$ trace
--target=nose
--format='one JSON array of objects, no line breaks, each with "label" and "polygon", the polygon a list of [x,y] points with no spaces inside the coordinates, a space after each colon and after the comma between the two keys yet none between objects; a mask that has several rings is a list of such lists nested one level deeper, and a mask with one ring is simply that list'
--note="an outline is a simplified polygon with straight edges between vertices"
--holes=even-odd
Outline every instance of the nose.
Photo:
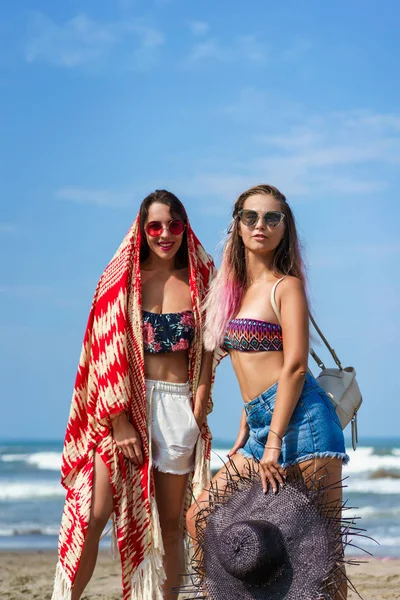
[{"label": "nose", "polygon": [[161,238],[168,238],[169,236],[169,229],[168,225],[163,225],[163,227],[162,231],[160,235]]},{"label": "nose", "polygon": [[264,229],[265,227],[264,219],[263,215],[258,215],[257,222],[256,220],[255,227],[257,229]]}]

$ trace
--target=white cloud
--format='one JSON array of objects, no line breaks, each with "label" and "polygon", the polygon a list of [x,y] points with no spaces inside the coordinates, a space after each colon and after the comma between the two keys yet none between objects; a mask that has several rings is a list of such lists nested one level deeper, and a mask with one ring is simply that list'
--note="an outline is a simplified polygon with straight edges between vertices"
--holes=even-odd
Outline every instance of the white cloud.
[{"label": "white cloud", "polygon": [[194,63],[199,62],[203,60],[209,59],[220,62],[228,62],[231,58],[228,49],[223,47],[218,41],[211,39],[207,39],[209,40],[195,44],[192,48],[187,57],[186,62],[189,63]]},{"label": "white cloud", "polygon": [[267,53],[264,44],[259,41],[256,36],[252,35],[247,35],[238,37],[237,42],[237,55],[243,59],[248,60],[254,63],[262,63],[266,62],[267,57]]},{"label": "white cloud", "polygon": [[104,188],[92,187],[94,188],[75,186],[66,186],[56,190],[54,195],[56,200],[71,202],[76,204],[87,205],[109,208],[127,209],[136,208],[144,198],[153,190],[149,188],[149,182],[148,180],[141,182],[137,182],[133,185],[122,188]]},{"label": "white cloud", "polygon": [[311,51],[314,47],[314,44],[310,40],[302,38],[294,41],[288,46],[284,49],[280,58],[284,62],[289,62],[305,58],[303,57]]},{"label": "white cloud", "polygon": [[360,244],[353,247],[355,251],[356,251],[364,256],[373,257],[377,259],[381,259],[386,257],[400,255],[400,242],[384,242],[382,243],[378,243]]},{"label": "white cloud", "polygon": [[28,63],[32,63],[42,61],[59,67],[72,68],[92,64],[96,64],[108,57],[117,45],[129,40],[132,47],[132,51],[136,61],[136,66],[147,68],[154,57],[154,51],[164,43],[164,37],[159,31],[152,27],[147,26],[137,21],[124,21],[104,22],[96,21],[84,14],[80,14],[62,23],[57,23],[49,17],[40,13],[35,13],[30,24],[28,37],[25,47],[25,57]]},{"label": "white cloud", "polygon": [[119,8],[123,10],[129,10],[133,8],[137,2],[137,0],[117,0]]},{"label": "white cloud", "polygon": [[17,225],[14,224],[10,222],[0,222],[0,234],[13,234],[17,233],[18,229]]},{"label": "white cloud", "polygon": [[141,37],[143,46],[147,48],[151,48],[161,46],[164,42],[164,36],[158,31],[151,27],[143,25],[134,25],[131,30],[135,31]]},{"label": "white cloud", "polygon": [[141,43],[137,49],[133,52],[133,59],[132,68],[139,71],[146,71],[153,67],[157,60],[158,56],[157,52],[158,48],[164,44],[165,38],[159,31],[151,27],[143,25],[137,25],[133,27],[134,32],[139,36]]},{"label": "white cloud", "polygon": [[25,57],[28,62],[32,63],[41,60],[55,65],[69,68],[78,66],[100,58],[106,54],[111,46],[116,45],[117,37],[106,24],[101,24],[92,20],[84,14],[79,15],[62,24],[58,24],[44,14],[35,14],[31,27],[31,36],[26,45]]},{"label": "white cloud", "polygon": [[113,190],[97,188],[65,187],[56,191],[55,196],[58,199],[72,202],[78,204],[82,204],[105,207],[127,207],[132,205],[134,201],[133,190]]},{"label": "white cloud", "polygon": [[[238,174],[231,172],[220,172],[216,173],[210,172],[196,173],[189,179],[182,181],[176,181],[174,187],[182,189],[185,196],[196,198],[206,197],[215,199],[218,201],[222,200],[230,203],[242,191],[254,183],[254,179],[252,179],[250,174]],[[223,202],[220,204],[214,203],[207,208],[214,213],[226,214],[226,206]],[[202,206],[202,211],[206,208]]]},{"label": "white cloud", "polygon": [[188,22],[188,24],[190,29],[193,35],[199,36],[203,35],[207,33],[209,29],[209,24],[203,21],[195,20]]},{"label": "white cloud", "polygon": [[400,243],[396,241],[384,241],[386,242],[365,243],[367,244],[358,243],[354,244],[326,245],[314,247],[312,254],[312,260],[310,260],[311,269],[343,268],[344,265],[354,264],[361,259],[366,270],[368,265],[381,265],[383,259],[389,259],[400,255]]},{"label": "white cloud", "polygon": [[[286,44],[278,47],[270,45],[264,36],[253,34],[245,34],[243,35],[236,35],[230,42],[223,42],[219,39],[208,37],[203,42],[194,44],[189,53],[188,58],[189,62],[198,62],[201,60],[213,58],[221,62],[236,62],[244,60],[253,65],[265,65],[272,61],[276,65],[280,63],[297,62],[304,61],[306,56],[314,46],[310,40],[301,38]],[[198,36],[207,34],[209,29],[208,24],[200,22],[191,22],[190,26],[193,34]]]},{"label": "white cloud", "polygon": [[385,190],[396,175],[396,167],[400,162],[400,115],[375,113],[367,110],[358,110],[309,115],[301,106],[291,105],[257,89],[245,88],[236,100],[220,111],[239,125],[246,126],[246,140],[253,140],[252,154],[258,156],[243,163],[242,172],[250,172],[255,180],[264,179],[282,183],[282,187],[291,195],[311,197],[330,193],[351,194],[365,194]]},{"label": "white cloud", "polygon": [[228,104],[219,109],[220,114],[230,117],[236,124],[245,124],[249,126],[257,125],[257,131],[254,135],[261,139],[265,138],[265,130],[271,129],[271,125],[275,123],[279,124],[278,131],[290,125],[294,125],[302,121],[304,114],[304,108],[299,104],[278,96],[271,90],[267,92],[258,88],[249,86],[242,89],[239,93],[236,99],[234,99]]},{"label": "white cloud", "polygon": [[260,42],[256,36],[252,35],[236,36],[231,43],[221,43],[217,38],[208,38],[193,45],[186,58],[185,62],[192,65],[207,60],[226,63],[234,63],[240,61],[246,61],[252,64],[260,64],[266,62],[267,53],[264,43]]},{"label": "white cloud", "polygon": [[378,133],[385,132],[400,133],[400,115],[382,114],[373,113],[370,111],[365,110],[363,111],[356,111],[351,113],[346,119],[344,113],[339,113],[348,129],[351,130],[356,126],[356,128],[365,127],[369,130]]},{"label": "white cloud", "polygon": [[[274,184],[297,203],[321,201],[341,197],[354,199],[388,190],[398,178],[398,166],[400,162],[400,114],[379,113],[368,110],[337,111],[311,115],[300,105],[288,103],[255,88],[245,88],[237,99],[223,109],[217,109],[218,113],[235,122],[237,147],[233,152],[206,149],[203,157],[197,156],[195,161],[188,156],[183,156],[185,177],[177,177],[173,174],[164,184],[187,197],[198,199],[202,202],[202,210],[226,213],[226,203],[230,203],[247,187],[266,181]],[[140,182],[140,190],[136,184],[124,190],[65,188],[57,191],[57,197],[79,203],[116,207],[131,206],[142,191],[145,196],[148,186]],[[235,144],[235,136],[230,142],[233,148]]]}]

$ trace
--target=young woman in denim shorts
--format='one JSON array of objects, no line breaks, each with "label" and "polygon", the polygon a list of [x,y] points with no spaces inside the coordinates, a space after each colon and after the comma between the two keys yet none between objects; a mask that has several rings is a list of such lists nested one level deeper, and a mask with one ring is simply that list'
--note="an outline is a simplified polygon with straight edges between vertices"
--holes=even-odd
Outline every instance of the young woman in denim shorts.
[{"label": "young woman in denim shorts", "polygon": [[[322,469],[325,475],[324,485],[334,484],[341,481],[343,463],[347,462],[343,433],[339,420],[329,399],[308,370],[309,334],[309,312],[305,290],[305,279],[294,218],[284,195],[275,187],[268,185],[258,185],[242,193],[234,205],[233,220],[224,250],[221,268],[211,287],[206,304],[206,347],[210,350],[220,347],[230,355],[244,401],[244,407],[237,439],[229,454],[232,464],[227,466],[243,472],[250,458],[258,463],[264,492],[270,485],[277,493],[279,485],[284,485],[285,468],[299,463],[305,476],[321,477]],[[329,491],[327,501],[341,503],[340,485]],[[194,517],[198,506],[193,505],[187,519],[190,533],[194,536]],[[221,488],[226,481],[226,466],[213,478]],[[198,505],[207,500],[207,490],[198,499]],[[343,583],[338,597],[346,598],[346,589]]]}]

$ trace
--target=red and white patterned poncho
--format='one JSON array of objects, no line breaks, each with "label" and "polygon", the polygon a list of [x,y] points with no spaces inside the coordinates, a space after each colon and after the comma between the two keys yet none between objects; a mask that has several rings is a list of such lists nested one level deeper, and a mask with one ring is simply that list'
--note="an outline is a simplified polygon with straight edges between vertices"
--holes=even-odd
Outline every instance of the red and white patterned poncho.
[{"label": "red and white patterned poncho", "polygon": [[[98,283],[91,308],[79,364],[65,439],[62,464],[62,483],[67,491],[59,540],[59,557],[52,600],[71,600],[71,591],[78,568],[90,516],[95,452],[99,452],[109,470],[114,503],[114,526],[122,567],[122,591],[124,600],[153,600],[162,599],[160,588],[165,576],[162,564],[163,548],[149,459],[142,329],[142,311],[140,265],[140,230],[137,218]],[[214,270],[213,261],[203,248],[188,223],[189,278],[195,321],[195,336],[189,353],[189,378],[194,395],[198,386],[203,348],[203,316],[201,306]],[[143,466],[137,469],[117,448],[110,429],[110,415],[126,410],[134,426],[140,434],[145,458]],[[204,428],[196,447],[195,467],[186,504],[190,504],[192,490],[195,498],[208,482],[211,436],[208,428]],[[213,407],[210,396],[208,411]]]}]

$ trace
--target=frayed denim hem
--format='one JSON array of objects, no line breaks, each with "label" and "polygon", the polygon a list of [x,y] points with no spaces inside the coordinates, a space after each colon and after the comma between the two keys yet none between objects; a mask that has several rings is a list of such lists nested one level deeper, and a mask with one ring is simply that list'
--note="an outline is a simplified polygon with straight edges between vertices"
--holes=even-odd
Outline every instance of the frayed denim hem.
[{"label": "frayed denim hem", "polygon": [[326,451],[327,452],[318,452],[306,454],[298,457],[291,461],[287,461],[281,464],[284,469],[289,467],[309,460],[316,459],[326,458],[331,459],[341,459],[344,465],[348,464],[350,457],[346,453]]},{"label": "frayed denim hem", "polygon": [[245,457],[243,458],[254,460],[257,462],[257,459],[251,454],[247,452],[242,448],[240,448],[237,450],[237,454],[240,454]]}]

